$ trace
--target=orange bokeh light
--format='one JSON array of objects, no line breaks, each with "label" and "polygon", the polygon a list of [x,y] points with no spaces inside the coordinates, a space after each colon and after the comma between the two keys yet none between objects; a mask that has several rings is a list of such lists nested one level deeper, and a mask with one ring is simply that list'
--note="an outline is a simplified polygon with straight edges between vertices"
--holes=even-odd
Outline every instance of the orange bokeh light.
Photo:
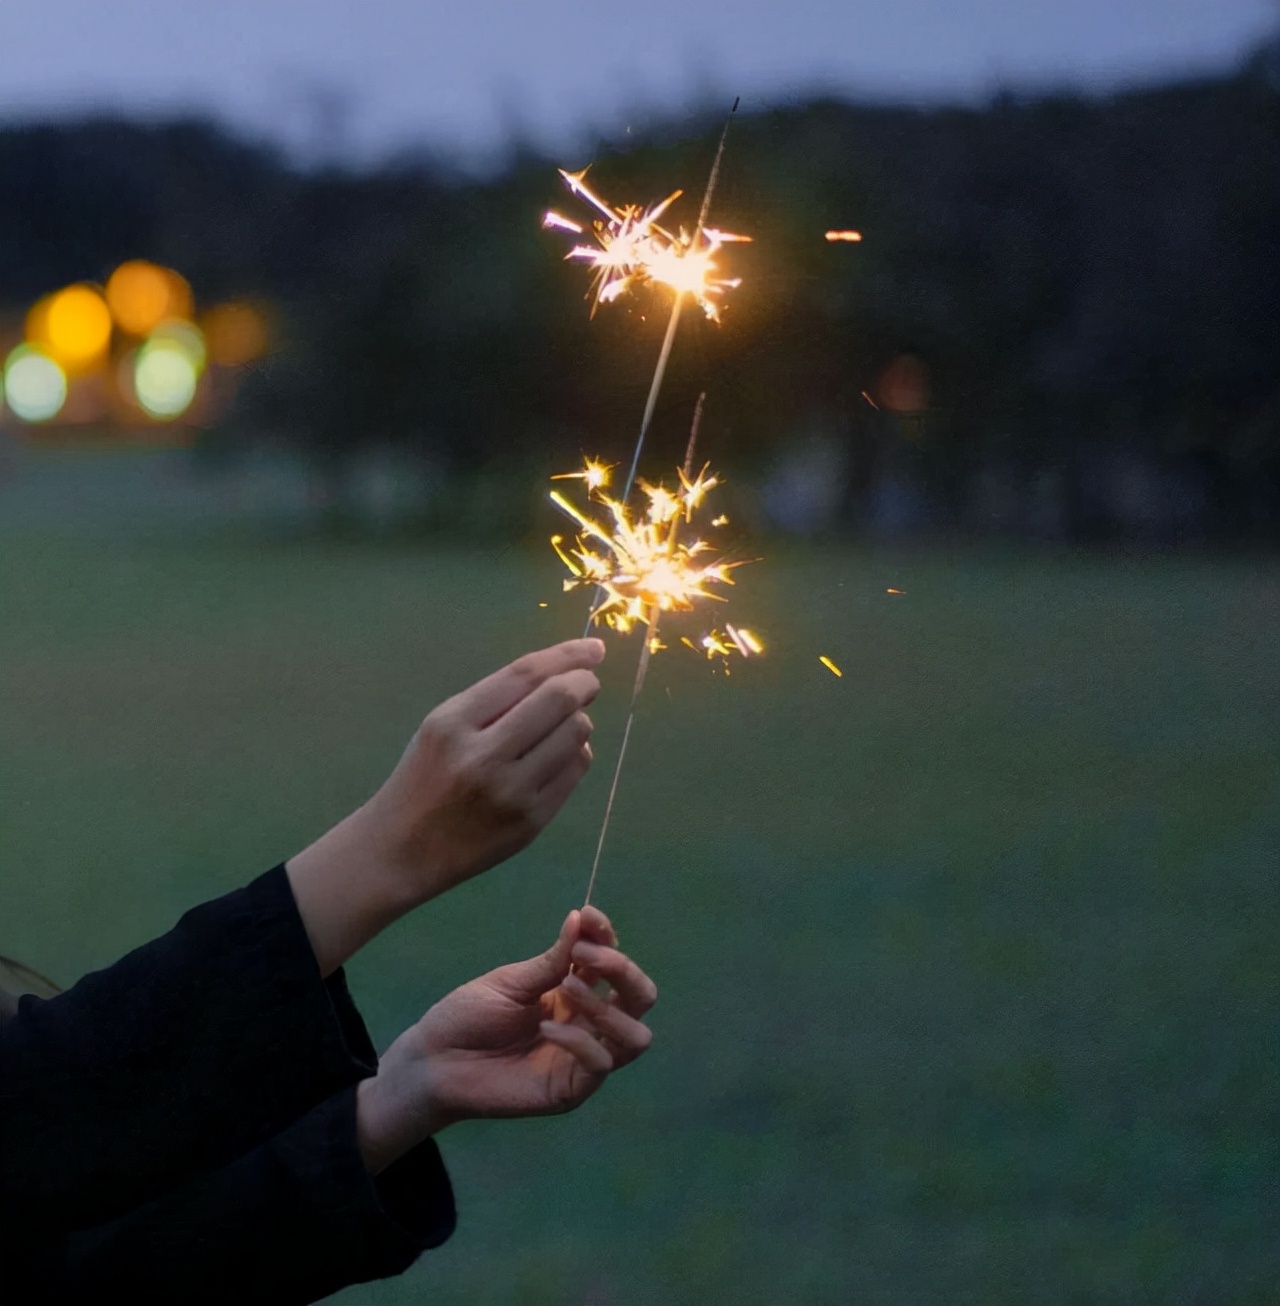
[{"label": "orange bokeh light", "polygon": [[224,367],[234,367],[246,364],[263,355],[268,348],[269,334],[266,320],[262,312],[252,304],[242,301],[232,301],[212,307],[201,319],[201,326],[204,332],[211,361]]},{"label": "orange bokeh light", "polygon": [[141,337],[150,333],[161,321],[173,319],[188,319],[192,314],[193,298],[188,281],[175,271],[144,260],[132,260],[117,267],[107,282],[106,299],[116,323],[127,334]]},{"label": "orange bokeh light", "polygon": [[81,284],[68,287],[38,302],[27,316],[26,333],[29,341],[44,348],[68,372],[80,371],[95,365],[107,351],[111,332],[111,315],[101,293],[93,286]]},{"label": "orange bokeh light", "polygon": [[922,359],[912,353],[903,353],[893,359],[881,375],[878,386],[882,406],[892,412],[908,416],[924,412],[930,405],[930,380],[928,368]]}]

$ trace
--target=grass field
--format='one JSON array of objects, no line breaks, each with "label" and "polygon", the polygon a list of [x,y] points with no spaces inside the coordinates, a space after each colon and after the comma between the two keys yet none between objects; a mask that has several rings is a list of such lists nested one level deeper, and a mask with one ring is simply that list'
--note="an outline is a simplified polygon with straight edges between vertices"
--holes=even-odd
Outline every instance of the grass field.
[{"label": "grass field", "polygon": [[[661,988],[653,1050],[572,1118],[462,1126],[442,1138],[461,1208],[458,1234],[398,1281],[349,1290],[342,1302],[628,1304],[1276,1302],[1277,1296],[1277,912],[1280,835],[1280,567],[1275,562],[982,556],[771,547],[769,562],[741,580],[736,613],[770,639],[771,655],[724,680],[684,653],[654,662],[598,895]],[[559,598],[553,561],[518,548],[471,552],[107,528],[56,531],[0,526],[0,946],[67,981],[168,927],[185,907],[238,884],[301,847],[379,783],[425,709],[518,652],[577,632],[581,601]],[[456,981],[544,946],[583,889],[634,652],[615,644],[597,717],[598,766],[556,824],[530,852],[398,925],[351,965],[352,985],[380,1045]],[[845,668],[838,680],[816,662],[822,652]]]}]

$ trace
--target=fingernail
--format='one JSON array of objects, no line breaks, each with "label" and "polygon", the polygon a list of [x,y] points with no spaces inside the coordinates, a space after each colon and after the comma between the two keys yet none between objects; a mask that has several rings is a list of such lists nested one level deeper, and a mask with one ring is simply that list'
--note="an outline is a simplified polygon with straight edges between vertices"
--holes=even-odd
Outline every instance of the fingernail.
[{"label": "fingernail", "polygon": [[602,639],[594,638],[587,641],[594,646],[595,660],[600,661],[605,657],[606,648]]}]

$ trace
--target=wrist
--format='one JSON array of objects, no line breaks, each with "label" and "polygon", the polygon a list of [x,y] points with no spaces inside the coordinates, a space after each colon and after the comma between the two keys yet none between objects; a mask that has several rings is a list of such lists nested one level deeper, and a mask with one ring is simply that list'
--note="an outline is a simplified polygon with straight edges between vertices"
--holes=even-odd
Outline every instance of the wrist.
[{"label": "wrist", "polygon": [[356,1090],[356,1127],[358,1147],[367,1172],[372,1176],[376,1176],[407,1152],[412,1145],[400,1137],[392,1127],[380,1096],[378,1075],[360,1082]]},{"label": "wrist", "polygon": [[405,1077],[386,1064],[385,1057],[377,1074],[358,1083],[356,1094],[356,1118],[359,1149],[368,1172],[375,1176],[415,1147],[461,1118],[441,1109],[431,1102],[429,1092],[424,1096],[419,1085],[417,1090],[400,1082]]},{"label": "wrist", "polygon": [[377,826],[366,803],[286,863],[285,870],[321,972],[325,978],[388,925],[429,898],[398,867],[377,836]]}]

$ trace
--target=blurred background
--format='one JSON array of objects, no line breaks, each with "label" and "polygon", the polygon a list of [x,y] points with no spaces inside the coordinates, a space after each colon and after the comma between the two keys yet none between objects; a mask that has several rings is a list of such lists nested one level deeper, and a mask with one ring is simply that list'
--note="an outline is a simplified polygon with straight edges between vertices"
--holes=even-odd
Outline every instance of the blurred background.
[{"label": "blurred background", "polygon": [[[1263,0],[739,5],[533,6],[227,0],[216,7],[50,0],[0,10],[0,948],[68,983],[301,847],[372,792],[430,706],[522,650],[579,633],[586,600],[562,594],[547,479],[591,456],[628,459],[671,304],[652,287],[591,312],[587,272],[541,219],[549,207],[584,218],[556,168],[582,169],[612,202],[650,204],[681,187],[671,224],[691,227],[729,106],[739,97],[710,221],[754,240],[726,247],[722,322],[685,312],[641,471],[655,478],[677,465],[702,391],[701,449],[720,472],[739,571],[730,615],[760,633],[768,652],[724,671],[676,646],[654,660],[602,870],[600,901],[663,990],[652,1053],[571,1119],[457,1128],[444,1139],[462,1211],[458,1235],[396,1282],[352,1289],[342,1300],[566,1303],[1272,1302],[1280,1273],[1275,1235],[1280,678],[1280,10]],[[393,929],[351,965],[357,998],[384,1043],[451,984],[545,945],[583,888],[634,666],[636,640],[611,635],[594,772],[536,848]]]}]

